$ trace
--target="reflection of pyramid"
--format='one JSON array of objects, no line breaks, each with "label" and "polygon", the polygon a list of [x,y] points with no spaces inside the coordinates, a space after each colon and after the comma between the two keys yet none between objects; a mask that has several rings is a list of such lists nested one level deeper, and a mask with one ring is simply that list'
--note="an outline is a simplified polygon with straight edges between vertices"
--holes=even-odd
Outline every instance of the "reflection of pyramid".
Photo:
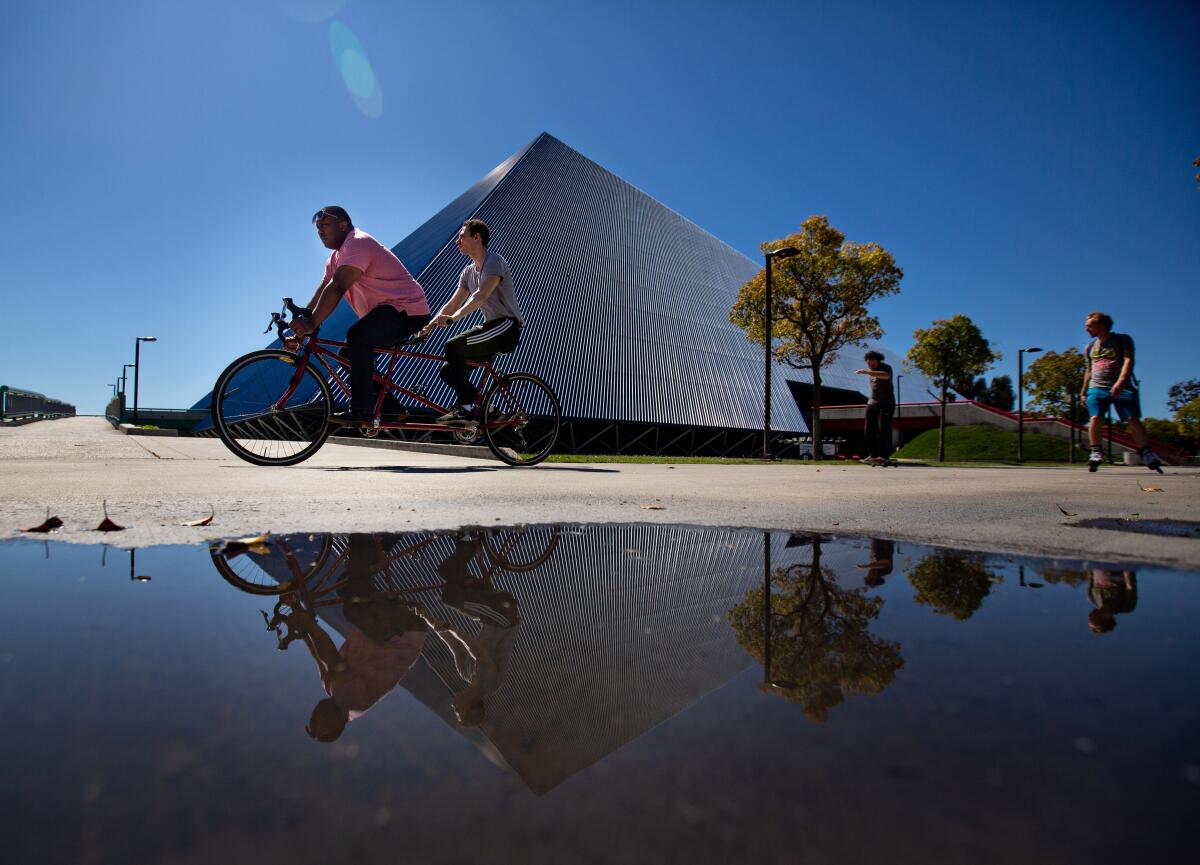
[{"label": "reflection of pyramid", "polygon": [[[476,217],[492,227],[491,247],[509,260],[527,323],[520,347],[500,366],[533,372],[550,382],[559,395],[567,425],[559,448],[594,452],[622,448],[636,435],[643,450],[715,453],[754,449],[763,421],[763,352],[727,319],[738,288],[761,270],[761,266],[545,132],[502,163],[393,248],[425,288],[435,310],[452,294],[465,261],[452,241],[464,219]],[[808,373],[776,364],[771,424],[778,431],[806,432],[808,426],[791,391],[812,379]],[[852,373],[860,353],[853,351],[823,372],[824,388],[843,391],[840,401],[857,401],[866,384]],[[414,361],[399,377],[424,386],[435,402],[451,399],[432,364]],[[340,340],[356,316],[342,303],[322,329],[322,336]],[[427,345],[434,354],[441,351],[448,331],[440,331]]]},{"label": "reflection of pyramid", "polygon": [[[483,724],[473,728],[458,726],[449,701],[465,686],[441,641],[427,639],[421,661],[401,684],[463,736],[475,742],[490,760],[517,773],[532,791],[542,794],[700,700],[753,662],[739,645],[726,614],[762,581],[763,532],[652,525],[606,525],[563,530],[549,559],[528,572],[495,571],[492,583],[515,596],[521,620],[496,689],[486,697]],[[436,568],[454,548],[454,535],[402,535],[393,550],[428,541],[416,554],[396,559],[382,578],[390,588],[414,587],[413,597],[466,636],[479,631],[478,623],[442,601]],[[785,548],[786,535],[771,535],[773,566],[778,567],[806,558],[805,551]],[[521,543],[527,551],[552,546],[553,527],[536,526],[525,529]],[[321,619],[345,635],[349,627],[337,605],[321,607]],[[335,536],[329,567],[335,567],[346,540]],[[481,563],[477,558],[470,567],[478,575]]]}]

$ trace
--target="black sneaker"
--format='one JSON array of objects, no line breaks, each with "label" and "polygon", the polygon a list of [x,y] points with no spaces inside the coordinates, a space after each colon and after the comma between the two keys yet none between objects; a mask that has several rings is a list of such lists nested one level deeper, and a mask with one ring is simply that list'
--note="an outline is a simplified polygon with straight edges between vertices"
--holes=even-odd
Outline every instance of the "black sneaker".
[{"label": "black sneaker", "polygon": [[1162,462],[1158,455],[1154,451],[1147,449],[1142,455],[1144,465],[1149,469],[1155,471],[1161,474],[1163,473]]},{"label": "black sneaker", "polygon": [[371,425],[375,421],[369,414],[355,412],[351,410],[345,410],[330,415],[330,423],[337,425]]},{"label": "black sneaker", "polygon": [[1092,450],[1088,459],[1088,472],[1096,472],[1103,461],[1103,456],[1100,451]]},{"label": "black sneaker", "polygon": [[480,422],[480,412],[477,407],[471,408],[464,406],[457,406],[449,412],[438,417],[435,422],[448,426],[463,427],[476,427]]}]

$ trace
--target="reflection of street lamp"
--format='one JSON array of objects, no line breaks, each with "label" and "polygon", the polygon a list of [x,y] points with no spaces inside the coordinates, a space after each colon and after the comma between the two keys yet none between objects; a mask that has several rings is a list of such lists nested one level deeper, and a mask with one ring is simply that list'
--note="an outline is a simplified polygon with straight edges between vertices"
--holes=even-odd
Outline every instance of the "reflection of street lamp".
[{"label": "reflection of street lamp", "polygon": [[135,392],[133,422],[135,426],[138,425],[138,392],[140,373],[140,343],[144,341],[147,342],[156,342],[156,337],[151,336],[149,337],[137,337],[135,341],[135,361],[134,365],[135,373]]},{"label": "reflection of street lamp", "polygon": [[[774,459],[770,450],[771,382],[772,310],[773,306],[772,291],[772,259],[793,257],[799,252],[795,247],[787,246],[765,252],[765,303],[764,326],[764,423],[762,459]],[[814,453],[814,459],[819,457]]]},{"label": "reflection of street lamp", "polygon": [[131,581],[142,582],[146,582],[151,581],[152,577],[145,575],[136,575],[136,548],[132,548],[129,550],[130,556],[130,577]]},{"label": "reflection of street lamp", "polygon": [[1018,350],[1019,373],[1018,376],[1018,444],[1017,463],[1023,462],[1023,394],[1024,390],[1023,375],[1023,353],[1037,353],[1043,350],[1038,347],[1031,347],[1029,348],[1023,348]]}]

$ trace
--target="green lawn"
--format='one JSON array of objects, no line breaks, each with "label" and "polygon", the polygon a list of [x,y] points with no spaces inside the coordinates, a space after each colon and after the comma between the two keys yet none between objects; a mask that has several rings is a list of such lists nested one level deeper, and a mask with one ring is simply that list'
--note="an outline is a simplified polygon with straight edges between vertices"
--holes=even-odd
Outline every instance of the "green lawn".
[{"label": "green lawn", "polygon": [[[994,427],[982,425],[946,426],[945,457],[947,461],[964,462],[982,461],[993,462],[1015,461],[1017,454],[1017,434]],[[1024,437],[1024,457],[1026,461],[1049,462],[1065,462],[1069,456],[1069,441],[1052,436],[1027,432]],[[935,429],[924,432],[907,444],[894,455],[900,459],[937,460],[939,432]],[[1086,452],[1077,448],[1077,459],[1086,459]]]}]

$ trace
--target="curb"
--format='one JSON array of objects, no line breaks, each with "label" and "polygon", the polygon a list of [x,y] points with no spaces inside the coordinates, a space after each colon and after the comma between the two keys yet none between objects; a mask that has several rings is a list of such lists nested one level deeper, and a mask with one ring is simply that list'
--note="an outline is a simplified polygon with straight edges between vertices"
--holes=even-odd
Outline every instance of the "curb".
[{"label": "curb", "polygon": [[145,429],[129,424],[123,423],[118,426],[118,431],[126,435],[143,436],[156,436],[179,437],[179,431],[175,429]]},{"label": "curb", "polygon": [[500,462],[487,446],[467,445],[458,445],[403,441],[388,439],[371,439],[354,437],[330,436],[329,442],[337,444],[443,455],[466,458],[483,459]]}]

